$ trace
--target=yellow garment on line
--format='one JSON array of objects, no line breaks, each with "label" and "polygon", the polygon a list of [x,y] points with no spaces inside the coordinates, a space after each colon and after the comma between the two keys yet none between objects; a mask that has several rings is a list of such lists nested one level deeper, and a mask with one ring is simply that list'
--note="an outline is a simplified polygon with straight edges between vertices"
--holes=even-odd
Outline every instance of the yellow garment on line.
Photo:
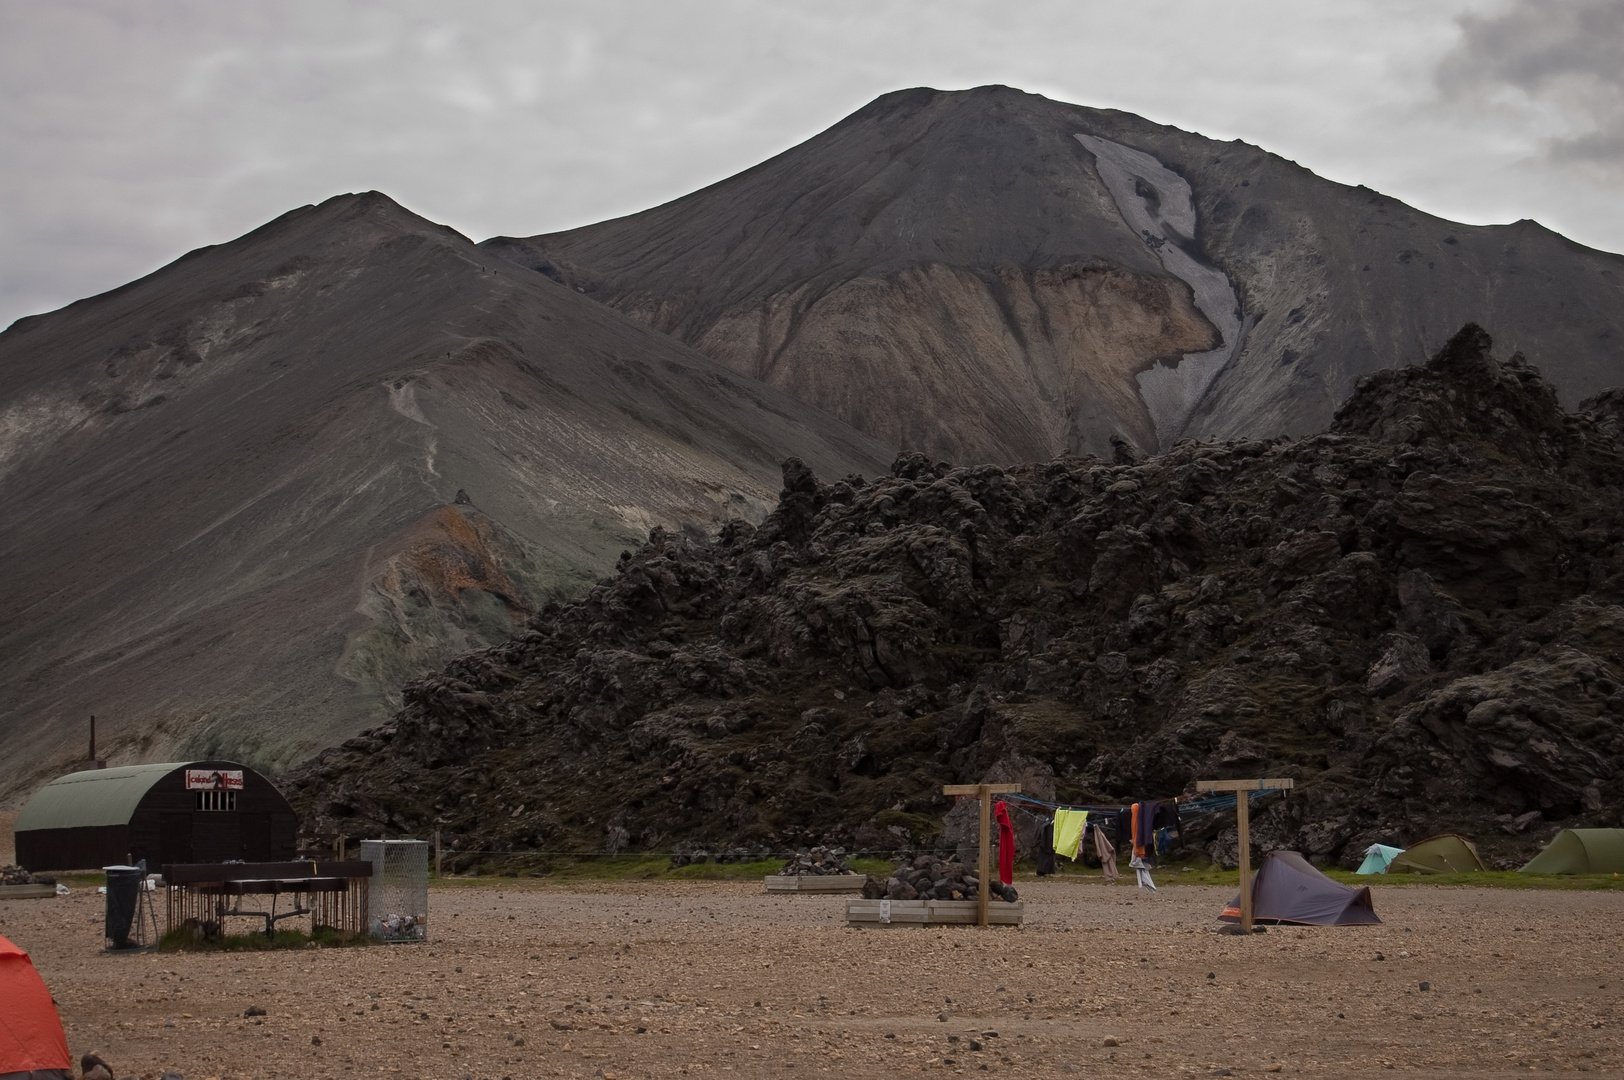
[{"label": "yellow garment on line", "polygon": [[1053,836],[1054,850],[1057,855],[1064,855],[1075,861],[1078,856],[1078,852],[1087,822],[1088,812],[1079,810],[1057,809],[1053,823]]}]

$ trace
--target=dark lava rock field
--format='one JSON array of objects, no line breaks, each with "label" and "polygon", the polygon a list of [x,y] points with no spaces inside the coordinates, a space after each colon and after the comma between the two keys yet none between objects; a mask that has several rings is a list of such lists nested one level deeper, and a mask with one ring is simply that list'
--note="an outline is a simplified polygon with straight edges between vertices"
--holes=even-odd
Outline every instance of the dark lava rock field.
[{"label": "dark lava rock field", "polygon": [[[875,850],[934,846],[944,830],[943,783],[1018,778],[1026,791],[1074,803],[1172,797],[1207,777],[1295,776],[1299,788],[1256,820],[1255,840],[1351,866],[1369,842],[1408,843],[1445,830],[1474,837],[1491,864],[1516,865],[1560,826],[1624,825],[1624,392],[1609,390],[1565,413],[1552,387],[1519,357],[1495,361],[1487,333],[1468,325],[1427,364],[1366,375],[1325,433],[1295,440],[1184,443],[1145,461],[1123,444],[1112,462],[1078,456],[1018,467],[953,466],[905,453],[881,479],[817,477],[796,459],[786,463],[780,504],[759,528],[733,522],[711,541],[659,532],[578,602],[548,605],[508,642],[467,655],[412,685],[393,719],[290,773],[290,793],[312,827],[355,836],[444,834],[448,869],[535,867],[530,851],[668,850],[679,843],[780,850],[819,841]],[[1212,827],[1187,838],[1228,863],[1235,837]]]}]

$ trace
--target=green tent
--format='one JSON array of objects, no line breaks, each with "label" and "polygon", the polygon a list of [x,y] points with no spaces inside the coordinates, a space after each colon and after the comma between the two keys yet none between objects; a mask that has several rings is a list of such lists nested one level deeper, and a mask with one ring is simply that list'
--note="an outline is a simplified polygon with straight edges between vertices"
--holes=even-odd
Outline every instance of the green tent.
[{"label": "green tent", "polygon": [[1372,844],[1366,850],[1364,859],[1355,873],[1363,875],[1385,873],[1393,858],[1402,853],[1403,849],[1379,844]]},{"label": "green tent", "polygon": [[1423,841],[1406,849],[1392,859],[1387,868],[1387,873],[1456,873],[1486,870],[1473,844],[1464,838],[1454,834],[1444,834]]},{"label": "green tent", "polygon": [[1551,874],[1624,873],[1624,829],[1568,829],[1561,832],[1532,860],[1520,868],[1520,872]]}]

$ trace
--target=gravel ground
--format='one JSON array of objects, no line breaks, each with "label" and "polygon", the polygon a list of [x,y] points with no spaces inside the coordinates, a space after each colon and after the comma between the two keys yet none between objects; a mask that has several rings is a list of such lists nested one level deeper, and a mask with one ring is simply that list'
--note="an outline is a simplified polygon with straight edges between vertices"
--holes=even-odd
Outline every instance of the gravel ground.
[{"label": "gravel ground", "polygon": [[[102,954],[100,896],[82,888],[59,900],[0,902],[0,932],[28,949],[58,1000],[74,1055],[92,1050],[135,1077],[177,1068],[188,1077],[611,1077],[1001,1072],[1016,1075],[1249,1075],[1274,1072],[1344,1077],[1413,1072],[1488,1076],[1571,1069],[1619,1074],[1623,893],[1378,887],[1379,927],[1279,928],[1245,939],[1211,932],[1228,890],[1186,885],[1151,895],[1129,887],[1070,882],[1023,883],[1029,923],[1021,929],[845,928],[842,898],[764,895],[759,884],[705,883],[563,886],[485,882],[432,890],[432,944],[254,954]],[[269,1015],[245,1020],[244,1009],[258,1005]]]}]

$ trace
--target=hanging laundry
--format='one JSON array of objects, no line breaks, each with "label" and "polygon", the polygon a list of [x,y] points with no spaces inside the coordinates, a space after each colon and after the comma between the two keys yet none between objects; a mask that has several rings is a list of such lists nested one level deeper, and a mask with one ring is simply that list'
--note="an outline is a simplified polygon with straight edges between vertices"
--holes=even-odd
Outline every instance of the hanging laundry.
[{"label": "hanging laundry", "polygon": [[1155,817],[1159,808],[1158,801],[1149,800],[1133,804],[1133,854],[1141,858],[1153,857],[1154,847]]},{"label": "hanging laundry", "polygon": [[1153,818],[1153,825],[1157,830],[1170,829],[1177,834],[1179,846],[1183,846],[1182,826],[1177,803],[1172,801],[1159,802]]},{"label": "hanging laundry", "polygon": [[1053,839],[1054,829],[1053,820],[1044,823],[1038,834],[1038,848],[1036,854],[1036,872],[1039,877],[1056,874],[1056,866]]},{"label": "hanging laundry", "polygon": [[1077,859],[1082,838],[1088,819],[1088,811],[1061,808],[1056,810],[1054,821],[1054,849],[1057,854],[1066,856],[1074,861]]},{"label": "hanging laundry", "polygon": [[994,806],[994,813],[998,828],[999,877],[1001,882],[1006,885],[1012,884],[1016,845],[1013,825],[1005,802],[999,799]]},{"label": "hanging laundry", "polygon": [[1158,891],[1151,877],[1150,866],[1141,856],[1135,855],[1130,861],[1130,867],[1136,871],[1138,888],[1147,888],[1154,892]]},{"label": "hanging laundry", "polygon": [[1118,876],[1117,855],[1116,850],[1107,836],[1104,829],[1097,824],[1092,830],[1096,851],[1100,859],[1106,881],[1113,882],[1117,880]]},{"label": "hanging laundry", "polygon": [[1133,842],[1133,831],[1131,821],[1131,807],[1122,807],[1116,812],[1114,845],[1117,850],[1129,851]]}]

